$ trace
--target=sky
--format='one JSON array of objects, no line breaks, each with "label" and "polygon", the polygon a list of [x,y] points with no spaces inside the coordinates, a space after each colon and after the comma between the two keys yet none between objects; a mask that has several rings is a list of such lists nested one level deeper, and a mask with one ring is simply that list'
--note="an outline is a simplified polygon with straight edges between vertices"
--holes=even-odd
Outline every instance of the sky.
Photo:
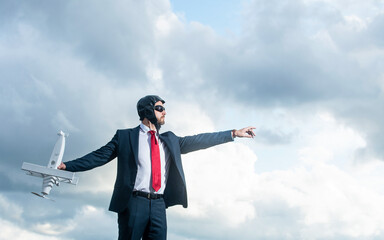
[{"label": "sky", "polygon": [[149,94],[157,94],[166,101],[167,117],[162,131],[172,131],[181,136],[255,126],[255,139],[237,139],[233,142],[182,156],[187,185],[189,205],[187,209],[177,206],[167,209],[168,239],[182,240],[249,239],[373,239],[384,239],[384,127],[382,123],[384,119],[384,0],[286,0],[200,1],[170,0],[60,1],[22,1],[0,0],[0,240],[16,239],[62,240],[117,239],[117,215],[108,209],[116,173],[116,160],[99,168],[80,173],[78,186],[62,184],[52,190],[50,196],[55,202],[39,198],[30,193],[41,191],[41,179],[28,176],[20,169],[23,161],[46,166],[60,130],[68,134],[63,161],[68,161],[82,156],[106,144],[118,129],[136,127],[139,123],[136,108],[137,99]]}]

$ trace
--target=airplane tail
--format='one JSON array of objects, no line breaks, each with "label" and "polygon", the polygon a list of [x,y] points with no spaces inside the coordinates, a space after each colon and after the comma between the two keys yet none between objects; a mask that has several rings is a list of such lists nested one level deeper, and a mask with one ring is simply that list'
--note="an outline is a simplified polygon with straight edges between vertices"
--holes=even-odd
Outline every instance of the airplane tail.
[{"label": "airplane tail", "polygon": [[47,195],[42,194],[44,193],[40,194],[39,194],[35,192],[30,192],[33,194],[39,197],[49,200],[54,201],[54,200],[47,197]]}]

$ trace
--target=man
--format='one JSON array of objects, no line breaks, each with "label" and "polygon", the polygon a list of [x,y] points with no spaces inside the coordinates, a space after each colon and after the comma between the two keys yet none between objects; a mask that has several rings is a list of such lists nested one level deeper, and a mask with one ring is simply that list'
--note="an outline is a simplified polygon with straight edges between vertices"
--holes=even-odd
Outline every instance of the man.
[{"label": "man", "polygon": [[118,130],[109,143],[97,150],[75,160],[60,164],[58,168],[64,170],[75,172],[88,170],[105,164],[117,157],[118,161],[117,175],[109,210],[118,213],[119,239],[152,239],[159,240],[166,239],[167,226],[165,209],[170,206],[180,204],[187,208],[187,195],[184,174],[180,155],[231,141],[236,137],[254,137],[253,127],[248,127],[238,130],[200,134],[192,136],[178,137],[172,132],[159,133],[160,126],[164,124],[166,112],[164,106],[165,101],[156,95],[149,95],[140,99],[137,104],[137,108],[141,123],[137,128]]}]

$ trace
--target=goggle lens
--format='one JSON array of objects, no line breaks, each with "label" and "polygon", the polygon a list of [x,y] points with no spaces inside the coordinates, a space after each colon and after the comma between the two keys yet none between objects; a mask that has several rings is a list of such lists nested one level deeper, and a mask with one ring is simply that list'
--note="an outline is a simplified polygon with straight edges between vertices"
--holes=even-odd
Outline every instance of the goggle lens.
[{"label": "goggle lens", "polygon": [[159,112],[162,112],[166,109],[161,105],[156,105],[154,108],[155,110]]}]

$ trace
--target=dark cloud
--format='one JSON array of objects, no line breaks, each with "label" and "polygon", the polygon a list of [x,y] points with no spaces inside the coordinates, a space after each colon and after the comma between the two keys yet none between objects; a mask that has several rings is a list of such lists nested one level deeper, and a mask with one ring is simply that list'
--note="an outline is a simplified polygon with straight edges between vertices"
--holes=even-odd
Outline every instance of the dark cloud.
[{"label": "dark cloud", "polygon": [[286,133],[278,129],[267,129],[261,128],[256,131],[257,139],[257,141],[259,141],[262,143],[270,145],[276,145],[287,144],[291,143],[292,139],[293,138],[295,134],[293,133]]},{"label": "dark cloud", "polygon": [[[170,50],[161,61],[161,66],[174,91],[184,88],[183,95],[192,99],[208,99],[213,93],[217,101],[203,103],[209,108],[213,108],[219,102],[229,98],[246,106],[253,105],[254,109],[263,108],[285,107],[289,109],[301,109],[307,114],[317,110],[326,109],[352,125],[368,138],[367,152],[375,153],[379,158],[384,159],[380,142],[384,142],[380,135],[383,116],[381,112],[383,103],[382,94],[383,88],[382,81],[384,60],[382,54],[374,51],[382,48],[381,32],[382,14],[373,16],[371,21],[344,13],[327,2],[307,3],[302,2],[252,1],[246,6],[243,33],[238,39],[223,39],[211,33],[210,29],[199,26],[191,26],[188,33],[181,31],[171,32],[163,46],[166,50]],[[189,43],[187,48],[182,48],[184,41]],[[179,79],[185,79],[187,83],[180,83]],[[190,38],[198,39],[191,43]],[[371,131],[372,125],[376,129]]]},{"label": "dark cloud", "polygon": [[366,37],[369,37],[372,41],[373,46],[382,47],[384,46],[384,37],[382,32],[381,29],[383,29],[384,25],[384,14],[382,13],[373,18],[372,21],[368,27],[367,31],[364,33],[366,33]]},{"label": "dark cloud", "polygon": [[[109,5],[81,2],[44,2],[40,3],[1,1],[0,46],[1,51],[0,62],[0,122],[1,196],[8,201],[12,201],[22,213],[18,221],[9,216],[2,215],[2,220],[10,220],[27,231],[38,232],[36,225],[49,223],[67,228],[61,238],[77,236],[81,239],[105,239],[111,237],[111,232],[116,234],[115,214],[107,212],[111,192],[95,192],[92,180],[86,181],[86,176],[79,186],[83,191],[76,191],[76,186],[61,186],[52,190],[50,197],[57,201],[51,202],[35,197],[30,192],[39,192],[41,188],[41,179],[27,176],[21,169],[22,161],[43,165],[47,164],[57,137],[56,133],[61,130],[69,134],[63,160],[68,160],[79,157],[102,146],[112,138],[117,128],[132,127],[138,124],[135,106],[137,99],[146,93],[146,88],[137,88],[141,84],[146,85],[146,53],[152,44],[152,16],[145,2],[121,2]],[[90,231],[86,231],[80,226],[70,226],[81,222]],[[81,209],[87,204],[97,209]],[[95,228],[104,229],[103,233],[95,231]],[[103,176],[96,175],[89,177],[95,179]],[[104,225],[102,219],[108,216]]]},{"label": "dark cloud", "polygon": [[25,1],[18,4],[6,4],[7,18],[9,24],[4,27],[12,27],[17,30],[21,26],[28,27],[34,30],[40,39],[44,41],[49,40],[50,42],[44,48],[53,50],[63,48],[84,60],[87,65],[96,71],[113,77],[111,81],[118,79],[123,80],[139,79],[145,77],[145,73],[142,66],[145,65],[145,52],[149,46],[153,45],[153,26],[151,16],[148,10],[148,6],[143,2],[130,2],[104,5],[95,3],[91,4],[87,2],[46,2],[44,1],[40,4]]}]

